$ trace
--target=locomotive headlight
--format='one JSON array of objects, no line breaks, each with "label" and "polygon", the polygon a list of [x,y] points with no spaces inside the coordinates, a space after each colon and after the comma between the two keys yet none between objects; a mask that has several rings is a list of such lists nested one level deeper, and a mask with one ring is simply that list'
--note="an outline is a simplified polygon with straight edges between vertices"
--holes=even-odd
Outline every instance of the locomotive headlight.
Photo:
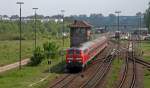
[{"label": "locomotive headlight", "polygon": [[68,63],[71,63],[73,61],[68,61]]},{"label": "locomotive headlight", "polygon": [[69,60],[73,60],[73,58],[66,58]]},{"label": "locomotive headlight", "polygon": [[82,60],[82,58],[76,58],[76,60]]},{"label": "locomotive headlight", "polygon": [[77,61],[80,63],[82,63],[82,61]]}]

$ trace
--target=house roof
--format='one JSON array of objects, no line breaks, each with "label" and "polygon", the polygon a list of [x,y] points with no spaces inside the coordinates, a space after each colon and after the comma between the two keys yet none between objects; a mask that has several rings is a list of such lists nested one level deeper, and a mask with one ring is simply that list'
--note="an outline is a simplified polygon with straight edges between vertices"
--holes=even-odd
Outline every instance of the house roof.
[{"label": "house roof", "polygon": [[70,24],[69,27],[72,28],[91,28],[93,26],[91,25],[85,21],[83,21],[75,20],[74,23]]}]

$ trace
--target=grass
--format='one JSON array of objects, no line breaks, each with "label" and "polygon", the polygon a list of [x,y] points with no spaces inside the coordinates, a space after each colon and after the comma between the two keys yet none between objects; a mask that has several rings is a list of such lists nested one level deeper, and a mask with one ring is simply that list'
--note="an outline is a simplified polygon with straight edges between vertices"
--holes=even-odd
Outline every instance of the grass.
[{"label": "grass", "polygon": [[149,88],[150,86],[150,71],[146,70],[145,69],[144,80],[144,88]]},{"label": "grass", "polygon": [[123,63],[123,61],[121,60],[118,61],[117,57],[113,62],[112,65],[112,71],[110,77],[109,75],[109,80],[107,82],[106,88],[113,88],[111,87],[115,85],[114,84],[118,79],[118,75],[120,71],[121,67]]},{"label": "grass", "polygon": [[[0,41],[0,66],[1,66],[15,62],[19,60],[19,41],[14,40],[12,41],[6,40],[8,41]],[[34,41],[32,40],[23,40],[22,43],[22,59],[24,59],[30,57],[32,54],[32,52],[34,48]],[[38,45],[41,45],[43,41],[39,42],[38,41]]]},{"label": "grass", "polygon": [[[141,45],[142,47],[142,51],[143,49],[144,53],[143,57],[145,61],[150,61],[150,41],[143,41]],[[144,71],[144,88],[149,88],[150,86],[149,81],[150,83],[150,70],[149,72],[146,68]]]},{"label": "grass", "polygon": [[[55,79],[55,77],[60,75],[61,73],[62,75],[62,71],[61,69],[63,65],[59,63],[62,61],[60,56],[59,58],[55,59],[52,60],[52,64],[51,67],[52,71],[50,74],[48,71],[49,65],[48,65],[46,60],[42,62],[39,66],[34,67],[26,66],[23,67],[22,70],[18,70],[18,68],[0,74],[0,88],[46,88],[51,80]],[[1,60],[0,64],[6,64],[14,62],[18,60],[19,52],[19,46],[18,48],[19,41],[0,41],[0,49],[3,51],[0,51],[1,58]],[[32,40],[24,40],[22,43],[22,58],[29,57],[33,54],[32,53],[34,46],[34,41]],[[51,41],[55,41],[60,47],[61,50],[62,48],[62,40],[60,39],[53,39],[55,38],[50,39],[44,38],[46,39],[42,39],[38,40],[38,45],[40,46],[45,42],[50,40]],[[65,44],[64,48],[67,48],[69,45],[69,39],[65,39]],[[40,81],[43,79],[45,79],[44,81]],[[9,56],[6,58],[7,54]]]},{"label": "grass", "polygon": [[[0,64],[1,66],[7,64],[18,61],[19,57],[19,41],[0,41]],[[24,40],[22,43],[22,58],[26,58],[30,56],[31,56],[33,49],[33,41],[29,40]]]},{"label": "grass", "polygon": [[[19,60],[19,42],[20,41],[14,40],[9,41],[11,40],[5,40],[7,41],[0,41],[0,66],[1,66],[15,62]],[[31,57],[34,47],[34,40],[22,40],[22,59],[25,59]],[[51,39],[46,38],[42,38],[37,41],[37,46],[42,46],[43,43],[49,40],[51,41],[55,41],[61,48],[62,46],[62,40],[60,39],[53,39],[53,37],[51,37]],[[69,39],[65,39],[65,43],[64,46],[65,44],[64,48],[67,48],[69,45]]]},{"label": "grass", "polygon": [[145,61],[150,61],[150,41],[145,41],[141,43],[142,50],[144,51],[144,55],[143,56]]},{"label": "grass", "polygon": [[[8,71],[4,73],[0,74],[0,88],[46,88],[48,85],[49,81],[53,79],[57,76],[61,74],[60,71],[62,70],[58,69],[54,69],[56,70],[52,73],[49,73],[48,70],[49,65],[47,65],[47,61],[45,60],[42,64],[36,67],[25,66],[22,70],[15,69],[15,70]],[[51,67],[54,68],[54,67],[56,68],[60,68],[61,65],[57,65],[61,62],[61,59],[55,59],[51,61],[53,62],[52,63]],[[41,82],[38,82],[42,79],[46,77],[49,77],[45,79],[47,80],[45,80]],[[33,84],[35,85],[31,86],[29,85],[32,85]],[[38,84],[34,84],[35,83],[39,83]]]}]

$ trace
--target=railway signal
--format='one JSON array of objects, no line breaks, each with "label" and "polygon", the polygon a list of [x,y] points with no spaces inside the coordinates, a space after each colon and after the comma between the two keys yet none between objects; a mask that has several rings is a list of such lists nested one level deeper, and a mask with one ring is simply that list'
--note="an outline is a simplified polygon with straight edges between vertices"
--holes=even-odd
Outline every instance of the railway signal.
[{"label": "railway signal", "polygon": [[[119,27],[120,25],[119,20],[119,16],[121,12],[122,11],[117,11],[115,13],[118,15],[117,20],[117,24],[118,28],[117,26],[117,31],[120,32],[120,28]],[[117,46],[118,50],[119,51],[120,47],[120,33],[117,39],[118,39],[118,48]],[[119,53],[118,54],[118,63],[119,61]]]},{"label": "railway signal", "polygon": [[[62,36],[63,46],[62,50],[64,47],[64,14],[65,10],[61,10],[62,17],[62,21],[63,25],[62,26]],[[64,57],[63,56],[65,55],[62,55],[62,65],[63,63],[63,59]]]},{"label": "railway signal", "polygon": [[139,34],[138,32],[139,36],[139,44],[140,54],[140,56],[142,52],[141,48],[142,50],[141,45],[141,34],[142,22],[142,17],[143,15],[140,11],[139,14],[137,14],[139,18]]},{"label": "railway signal", "polygon": [[21,42],[22,38],[22,22],[21,11],[21,7],[23,3],[24,5],[24,2],[16,2],[18,3],[15,3],[20,5],[20,19],[19,24],[20,28],[19,26],[20,30],[20,53],[19,58],[20,56],[19,63],[19,69],[21,69],[21,55],[22,53],[21,52],[22,48],[21,50],[22,40]]},{"label": "railway signal", "polygon": [[61,10],[62,18],[62,24],[63,22],[62,30],[63,34],[62,32],[63,40],[63,48],[64,46],[64,14],[65,10]]}]

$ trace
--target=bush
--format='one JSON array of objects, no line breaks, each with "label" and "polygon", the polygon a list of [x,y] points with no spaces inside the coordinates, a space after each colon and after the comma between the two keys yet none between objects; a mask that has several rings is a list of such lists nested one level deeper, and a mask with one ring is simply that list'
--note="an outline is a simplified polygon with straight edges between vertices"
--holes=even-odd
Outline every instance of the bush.
[{"label": "bush", "polygon": [[59,47],[57,46],[55,42],[47,42],[43,44],[44,51],[40,49],[42,48],[38,47],[34,50],[33,55],[30,60],[30,61],[29,65],[32,66],[36,66],[40,64],[44,58],[48,58],[46,59],[52,58],[52,59],[57,57],[58,55],[58,51]]},{"label": "bush", "polygon": [[58,54],[58,50],[59,48],[55,42],[47,42],[43,44],[44,52],[45,55],[48,60],[48,58],[52,58],[53,59],[54,57],[55,59]]},{"label": "bush", "polygon": [[30,60],[30,63],[28,63],[32,66],[36,66],[40,64],[44,58],[44,56],[43,52],[40,47],[37,47],[34,51],[34,53]]}]

